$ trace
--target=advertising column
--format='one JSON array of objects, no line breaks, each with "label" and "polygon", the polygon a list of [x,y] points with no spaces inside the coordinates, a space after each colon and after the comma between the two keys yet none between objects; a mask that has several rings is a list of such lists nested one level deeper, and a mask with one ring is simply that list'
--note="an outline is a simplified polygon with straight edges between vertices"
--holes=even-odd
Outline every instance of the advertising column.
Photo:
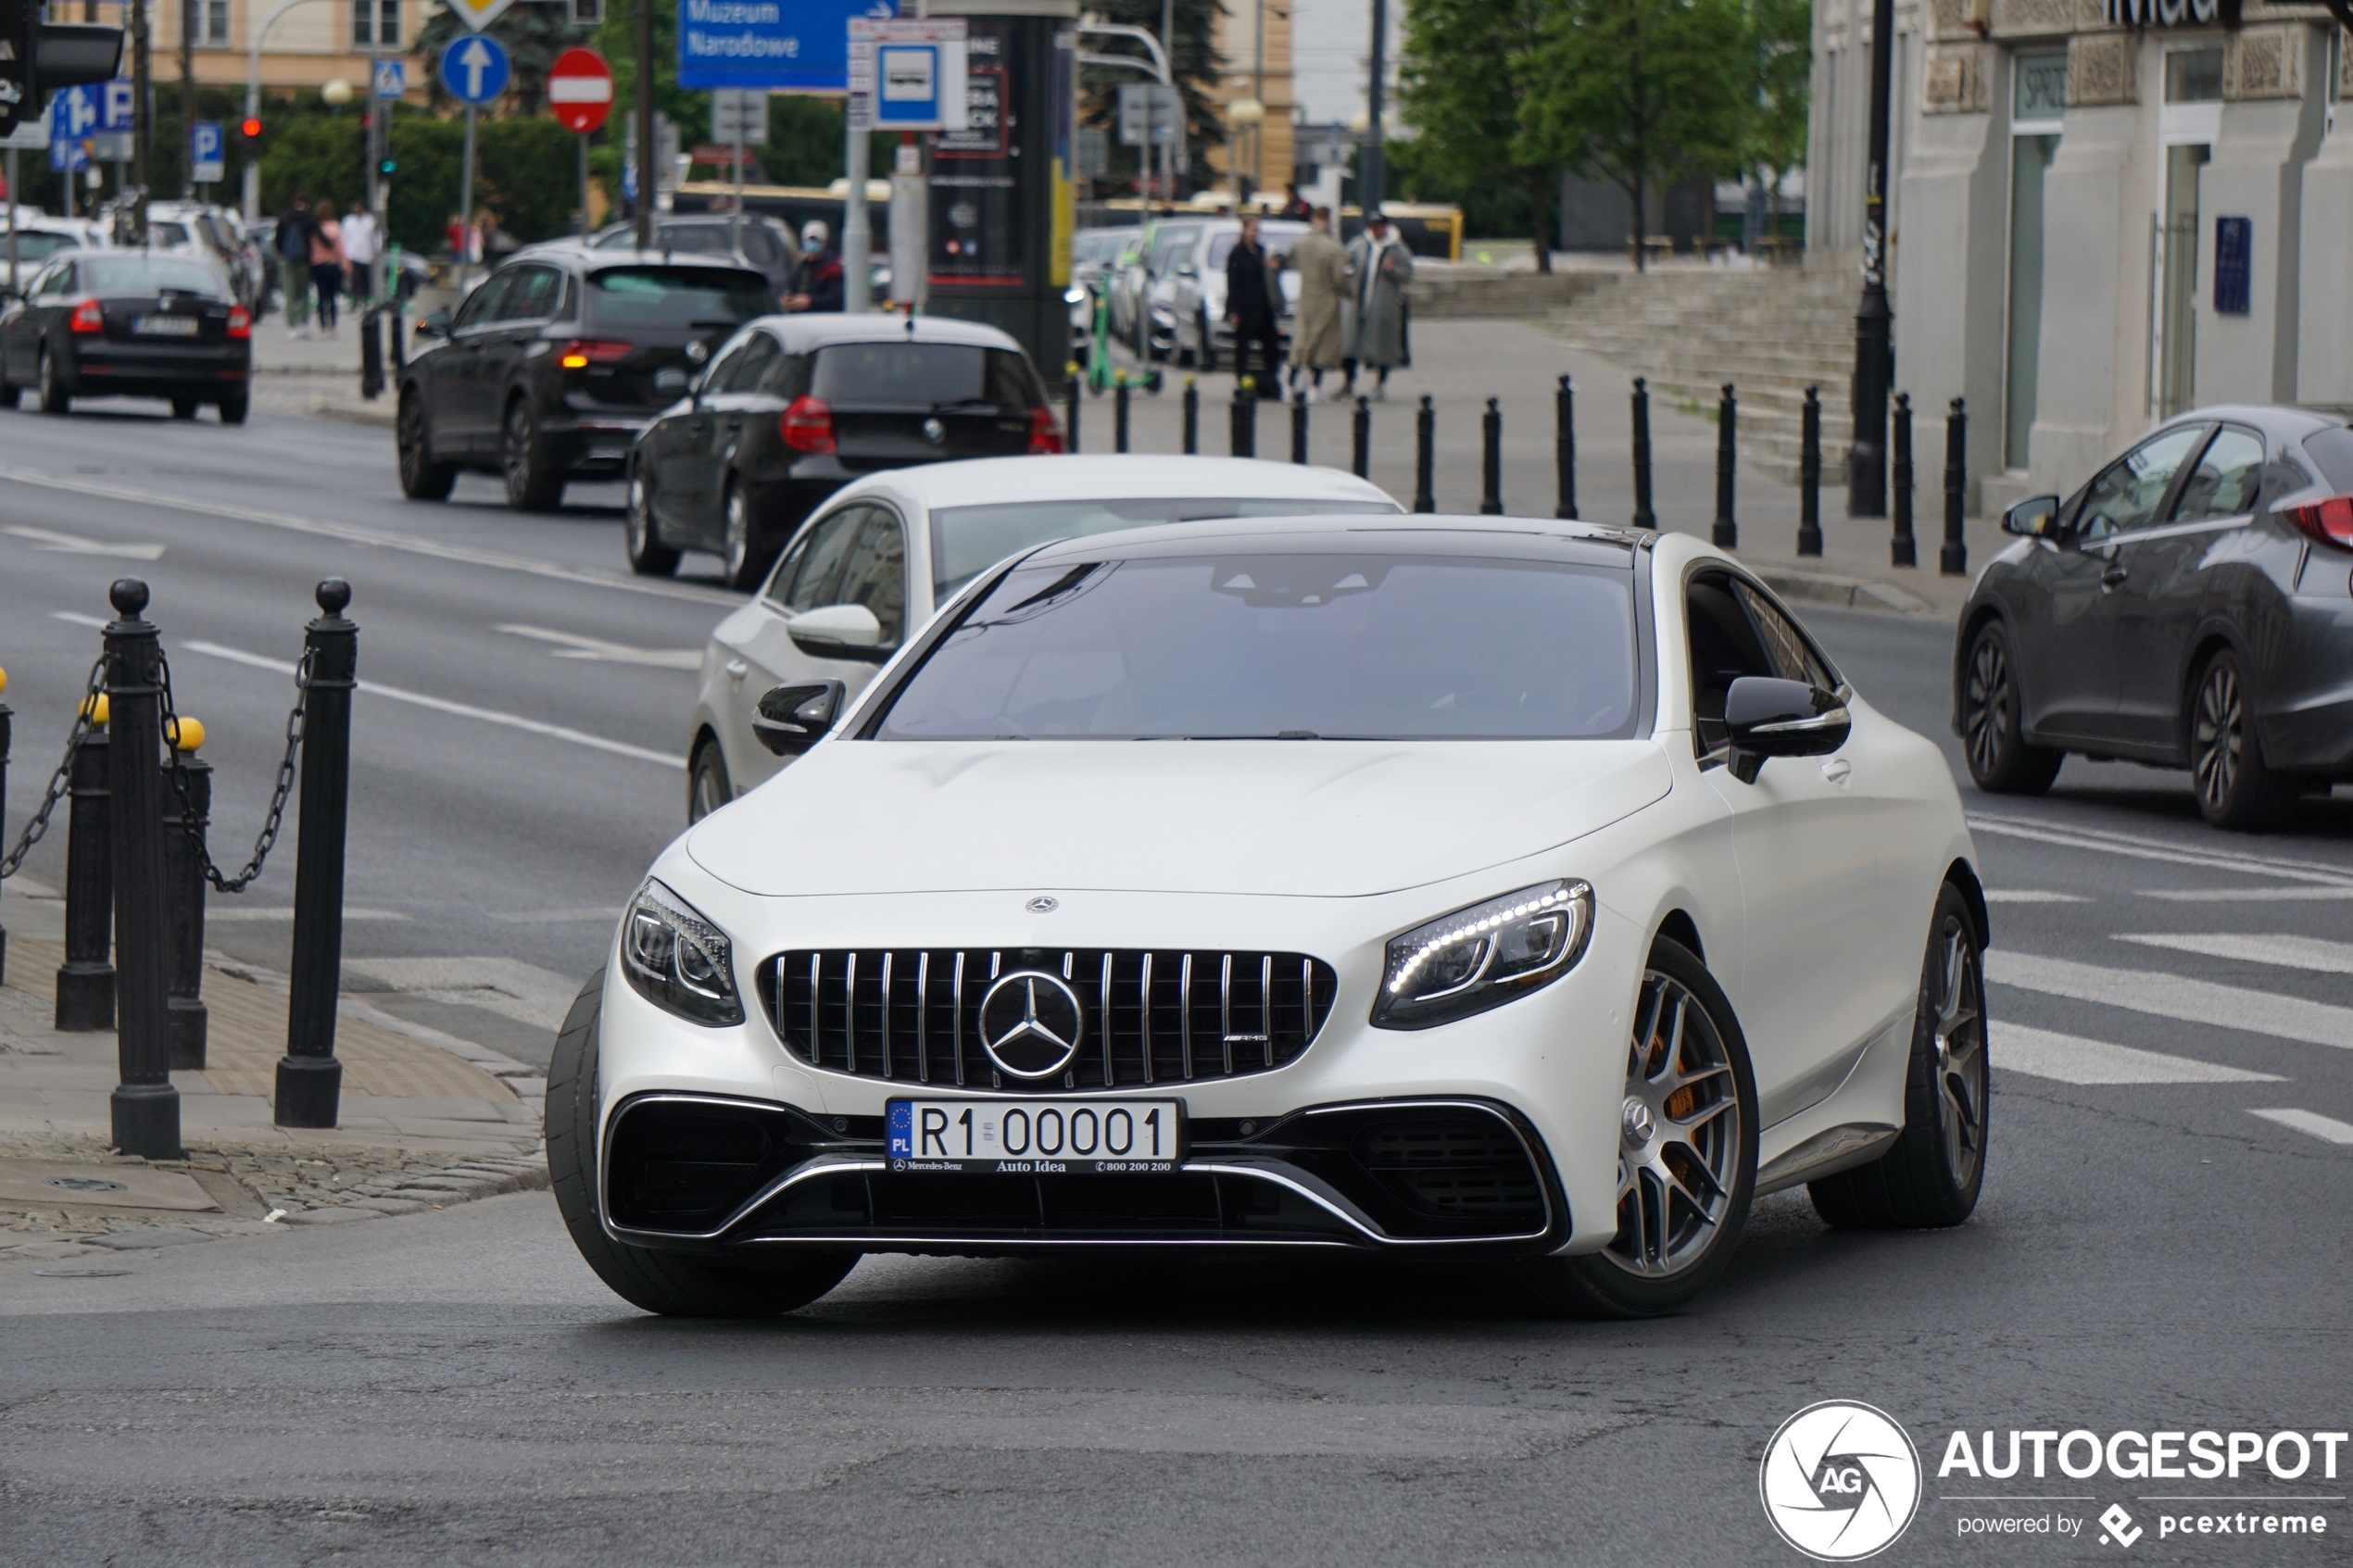
[{"label": "advertising column", "polygon": [[1076,0],[933,0],[928,15],[966,17],[967,117],[965,130],[940,132],[933,138],[927,251],[930,311],[995,325],[1022,342],[1051,387],[1062,382],[1069,355],[1068,308],[1062,296],[1070,276],[1070,245],[1075,219],[1074,31]]}]

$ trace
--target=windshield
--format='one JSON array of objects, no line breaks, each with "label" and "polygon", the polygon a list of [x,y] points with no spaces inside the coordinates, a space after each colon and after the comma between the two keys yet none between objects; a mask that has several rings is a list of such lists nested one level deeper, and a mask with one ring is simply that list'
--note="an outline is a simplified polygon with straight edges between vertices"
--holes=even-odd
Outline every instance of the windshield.
[{"label": "windshield", "polygon": [[80,263],[82,286],[94,294],[105,295],[138,295],[177,292],[220,299],[229,297],[224,283],[211,269],[199,262],[164,257],[121,256],[89,258]]},{"label": "windshield", "polygon": [[1204,520],[1261,517],[1397,513],[1403,508],[1378,501],[1222,497],[1218,498],[1114,497],[975,506],[932,510],[930,521],[936,604],[942,603],[986,569],[1014,555],[1057,540],[1095,535],[1129,528]]},{"label": "windshield", "polygon": [[695,330],[734,326],[774,311],[775,301],[762,275],[722,267],[614,267],[587,275],[587,321],[595,326],[617,329]]},{"label": "windshield", "polygon": [[892,702],[878,733],[888,740],[1601,738],[1631,734],[1636,663],[1630,572],[1553,562],[1361,551],[1289,556],[1251,554],[1046,564],[1011,571],[928,657]]},{"label": "windshield", "polygon": [[62,250],[78,247],[81,242],[70,236],[49,232],[19,230],[14,241],[19,264],[28,264],[46,257]]},{"label": "windshield", "polygon": [[937,410],[965,405],[985,405],[1026,410],[1045,401],[1024,357],[1015,351],[964,345],[892,341],[829,345],[818,353],[810,394],[832,406],[915,408]]}]

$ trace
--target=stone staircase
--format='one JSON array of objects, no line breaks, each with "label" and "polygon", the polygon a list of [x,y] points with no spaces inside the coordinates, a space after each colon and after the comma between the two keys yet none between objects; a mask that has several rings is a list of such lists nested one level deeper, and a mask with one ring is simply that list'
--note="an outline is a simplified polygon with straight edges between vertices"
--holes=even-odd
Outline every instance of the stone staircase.
[{"label": "stone staircase", "polygon": [[1804,391],[1818,386],[1822,408],[1823,483],[1842,486],[1851,424],[1849,390],[1854,360],[1854,321],[1859,286],[1849,268],[1740,271],[1695,268],[1583,274],[1569,303],[1554,307],[1542,318],[1548,329],[1565,340],[1648,380],[1654,400],[1713,414],[1724,383],[1733,383],[1738,402],[1738,444],[1745,461],[1786,483],[1795,483],[1800,464]]}]

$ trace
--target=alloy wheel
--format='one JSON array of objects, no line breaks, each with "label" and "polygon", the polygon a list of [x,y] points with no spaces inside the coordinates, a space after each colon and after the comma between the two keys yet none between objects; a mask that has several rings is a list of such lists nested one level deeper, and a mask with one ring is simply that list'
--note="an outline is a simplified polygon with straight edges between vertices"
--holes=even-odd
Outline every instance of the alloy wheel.
[{"label": "alloy wheel", "polygon": [[2193,777],[2202,803],[2210,814],[2225,811],[2237,781],[2244,737],[2244,712],[2242,690],[2234,667],[2227,659],[2218,659],[2210,665],[2200,685],[2194,718],[2193,748]]},{"label": "alloy wheel", "polygon": [[2013,689],[2006,655],[1997,638],[1981,635],[1972,651],[1965,693],[1964,722],[1969,758],[1974,772],[1981,777],[1992,776],[2000,763],[2002,747],[2010,723]]},{"label": "alloy wheel", "polygon": [[509,413],[505,427],[504,467],[510,493],[519,495],[528,487],[533,441],[533,422],[527,407],[519,399]]},{"label": "alloy wheel", "polygon": [[727,574],[731,582],[739,583],[744,578],[751,549],[750,528],[747,504],[741,487],[730,487],[725,505],[725,540]]},{"label": "alloy wheel", "polygon": [[1654,968],[1645,973],[1632,1036],[1621,1117],[1617,1236],[1602,1255],[1630,1274],[1655,1279],[1672,1278],[1702,1259],[1724,1222],[1738,1178],[1742,1131],[1738,1086],[1727,1048],[1699,998],[1680,982]]},{"label": "alloy wheel", "polygon": [[643,554],[650,536],[650,523],[646,483],[642,475],[633,471],[628,483],[625,521],[630,553],[635,556]]},{"label": "alloy wheel", "polygon": [[1969,1190],[1984,1155],[1988,1079],[1982,983],[1979,954],[1964,920],[1957,913],[1947,913],[1940,929],[1933,1003],[1934,1067],[1938,1105],[1948,1170],[1957,1188]]}]

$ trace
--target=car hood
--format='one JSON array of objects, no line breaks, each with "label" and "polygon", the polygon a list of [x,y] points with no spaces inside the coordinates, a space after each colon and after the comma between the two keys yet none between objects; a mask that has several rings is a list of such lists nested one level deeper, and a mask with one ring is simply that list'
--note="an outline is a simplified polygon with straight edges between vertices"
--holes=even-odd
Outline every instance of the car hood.
[{"label": "car hood", "polygon": [[1360,897],[1433,883],[1531,855],[1598,830],[1666,796],[1672,774],[1653,741],[1513,742],[839,742],[822,746],[687,834],[687,854],[712,876],[753,895],[793,896],[1060,889]]}]

